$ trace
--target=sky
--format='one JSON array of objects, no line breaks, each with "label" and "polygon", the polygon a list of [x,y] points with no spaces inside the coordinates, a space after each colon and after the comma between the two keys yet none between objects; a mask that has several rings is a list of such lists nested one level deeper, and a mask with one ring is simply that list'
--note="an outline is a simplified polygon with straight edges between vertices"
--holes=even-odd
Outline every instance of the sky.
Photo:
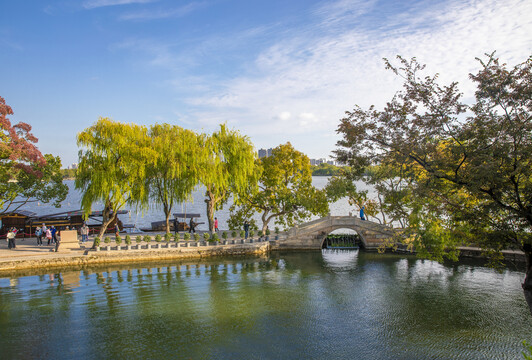
[{"label": "sky", "polygon": [[532,0],[424,0],[402,1],[346,0],[198,0],[0,0],[0,94],[13,109],[12,123],[25,122],[31,124],[41,152],[60,156],[64,167],[79,161],[76,134],[95,123],[100,116],[122,122],[146,125],[167,123],[210,134],[223,123],[249,137],[257,149],[274,147],[288,141],[311,158],[330,158],[340,136],[336,132],[340,119],[356,105],[366,108],[373,104],[381,108],[401,87],[401,80],[384,67],[383,57],[394,61],[395,56],[414,57],[426,65],[427,76],[438,73],[442,85],[457,80],[467,102],[473,99],[474,87],[467,76],[481,67],[475,58],[495,51],[502,61],[512,65],[525,61],[532,53]]}]

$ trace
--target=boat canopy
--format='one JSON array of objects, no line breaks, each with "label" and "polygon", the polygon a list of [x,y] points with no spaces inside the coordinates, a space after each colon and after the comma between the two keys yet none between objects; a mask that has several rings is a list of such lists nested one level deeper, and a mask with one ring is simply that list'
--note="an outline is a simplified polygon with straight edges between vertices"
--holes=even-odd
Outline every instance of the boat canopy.
[{"label": "boat canopy", "polygon": [[[84,211],[80,210],[76,210],[74,211],[60,212],[60,213],[41,215],[43,216],[31,216],[31,217],[36,219],[47,218],[62,217],[75,216],[82,216]],[[103,216],[103,211],[94,211],[89,214],[89,217],[99,217]],[[123,214],[128,214],[128,210],[120,210],[116,213],[120,215]]]},{"label": "boat canopy", "polygon": [[175,213],[173,214],[175,218],[198,218],[202,216],[198,213]]}]

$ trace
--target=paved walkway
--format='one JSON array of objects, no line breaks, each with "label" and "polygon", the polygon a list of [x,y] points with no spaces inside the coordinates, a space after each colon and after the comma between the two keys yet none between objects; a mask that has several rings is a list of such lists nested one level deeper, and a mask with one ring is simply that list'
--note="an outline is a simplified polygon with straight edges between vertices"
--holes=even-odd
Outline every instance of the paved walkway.
[{"label": "paved walkway", "polygon": [[51,249],[55,249],[55,244],[47,245],[45,240],[43,246],[37,246],[37,242],[36,238],[30,238],[22,239],[16,238],[16,248],[13,250],[8,249],[7,242],[5,239],[0,239],[0,262],[8,261],[29,259],[34,260],[45,258],[57,258],[79,256],[84,254],[85,249],[92,247],[92,241],[86,242],[79,251],[73,250],[62,253],[56,253]]}]

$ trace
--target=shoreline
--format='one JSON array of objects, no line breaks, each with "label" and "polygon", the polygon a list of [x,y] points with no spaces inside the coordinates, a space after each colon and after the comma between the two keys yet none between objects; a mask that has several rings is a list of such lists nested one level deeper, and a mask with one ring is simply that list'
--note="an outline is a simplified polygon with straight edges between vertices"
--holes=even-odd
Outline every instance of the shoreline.
[{"label": "shoreline", "polygon": [[[0,249],[0,278],[16,272],[39,270],[44,271],[64,268],[109,265],[121,265],[129,263],[162,263],[177,260],[186,260],[197,259],[204,260],[214,258],[250,256],[258,256],[266,254],[272,251],[298,251],[298,249],[285,249],[278,246],[277,241],[257,241],[249,243],[205,245],[172,247],[168,248],[162,243],[164,247],[122,250],[113,249],[109,251],[102,247],[99,251],[90,250],[91,242],[83,245],[78,249],[65,249],[57,253],[52,251],[52,247],[36,247],[35,245],[21,242],[17,246],[17,250],[7,250],[3,245]],[[460,248],[460,259],[476,259],[487,260],[484,251],[479,248]],[[504,260],[514,264],[524,262],[524,255],[521,251],[503,250]],[[412,255],[398,253],[398,255]]]},{"label": "shoreline", "polygon": [[[32,251],[34,246],[25,244],[17,245],[17,251],[0,249],[0,276],[14,272],[28,270],[65,268],[72,267],[147,262],[163,262],[171,260],[204,259],[219,257],[254,256],[262,255],[272,250],[269,241],[240,244],[193,247],[137,249],[114,251],[103,250],[98,251],[86,249],[52,252],[50,247],[45,247]],[[13,252],[7,255],[6,252]]]}]

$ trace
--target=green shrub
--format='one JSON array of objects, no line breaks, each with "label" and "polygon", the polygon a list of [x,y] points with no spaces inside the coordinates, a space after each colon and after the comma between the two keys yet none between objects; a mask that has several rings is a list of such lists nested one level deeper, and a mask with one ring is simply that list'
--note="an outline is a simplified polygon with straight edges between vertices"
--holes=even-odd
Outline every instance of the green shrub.
[{"label": "green shrub", "polygon": [[242,230],[240,232],[240,237],[243,238],[245,237],[245,232],[246,231]]},{"label": "green shrub", "polygon": [[185,241],[191,240],[190,239],[190,233],[184,233],[183,238]]},{"label": "green shrub", "polygon": [[138,245],[141,241],[142,243],[142,237],[141,235],[137,235],[135,239],[135,240],[137,243]]},{"label": "green shrub", "polygon": [[120,235],[116,236],[115,237],[115,241],[116,245],[120,245],[122,241],[121,237],[120,236]]},{"label": "green shrub", "polygon": [[222,234],[222,238],[225,240],[227,240],[228,236],[227,232],[224,231]]},{"label": "green shrub", "polygon": [[159,243],[160,241],[161,243],[162,238],[163,237],[159,234],[157,234],[155,238],[155,241]]},{"label": "green shrub", "polygon": [[232,234],[232,238],[236,238],[237,236],[237,232],[236,231],[232,231],[231,236]]},{"label": "green shrub", "polygon": [[174,241],[178,242],[180,240],[179,233],[178,233],[173,236],[174,240]]},{"label": "green shrub", "polygon": [[268,236],[270,235],[270,231],[268,227],[265,232],[265,235]]},{"label": "green shrub", "polygon": [[104,243],[109,244],[110,244],[111,240],[109,236],[106,236],[104,239]]},{"label": "green shrub", "polygon": [[131,245],[131,239],[130,235],[126,235],[125,240],[126,245]]},{"label": "green shrub", "polygon": [[210,234],[207,232],[206,231],[203,235],[203,236],[206,242],[207,241],[208,241],[210,237]]},{"label": "green shrub", "polygon": [[217,233],[213,233],[212,238],[211,236],[211,241],[216,242],[220,241],[219,240],[219,237]]},{"label": "green shrub", "polygon": [[199,233],[194,233],[194,239],[195,241],[199,241],[200,240],[200,236]]},{"label": "green shrub", "polygon": [[255,234],[255,231],[254,230],[250,230],[249,232],[249,236],[252,238]]},{"label": "green shrub", "polygon": [[274,232],[275,230],[275,234],[279,234],[279,227],[275,227]]},{"label": "green shrub", "polygon": [[100,246],[100,241],[101,241],[99,237],[95,237],[94,240],[94,245],[95,247]]},{"label": "green shrub", "polygon": [[166,233],[164,237],[165,237],[165,241],[168,242],[170,242],[172,239],[172,234],[170,233]]},{"label": "green shrub", "polygon": [[143,239],[145,242],[150,243],[151,241],[151,236],[149,235],[145,235],[143,238]]}]

